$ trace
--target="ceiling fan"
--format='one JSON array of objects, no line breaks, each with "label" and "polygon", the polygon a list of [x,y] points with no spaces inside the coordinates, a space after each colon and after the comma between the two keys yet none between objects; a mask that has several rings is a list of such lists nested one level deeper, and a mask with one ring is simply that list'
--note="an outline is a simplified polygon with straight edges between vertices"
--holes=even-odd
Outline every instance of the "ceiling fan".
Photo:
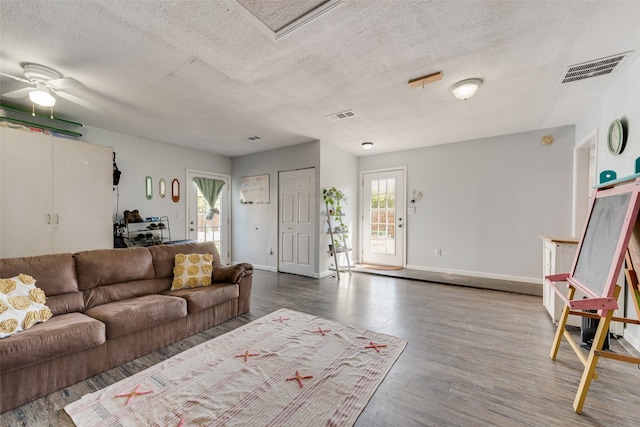
[{"label": "ceiling fan", "polygon": [[107,110],[103,107],[72,94],[65,91],[69,90],[82,89],[86,88],[81,82],[70,77],[65,77],[60,73],[52,68],[37,64],[31,63],[22,63],[24,78],[0,72],[0,75],[34,86],[19,89],[5,93],[0,96],[7,98],[20,98],[28,96],[33,103],[47,107],[51,107],[55,104],[56,100],[52,93],[62,98],[86,108],[99,113],[105,113]]}]

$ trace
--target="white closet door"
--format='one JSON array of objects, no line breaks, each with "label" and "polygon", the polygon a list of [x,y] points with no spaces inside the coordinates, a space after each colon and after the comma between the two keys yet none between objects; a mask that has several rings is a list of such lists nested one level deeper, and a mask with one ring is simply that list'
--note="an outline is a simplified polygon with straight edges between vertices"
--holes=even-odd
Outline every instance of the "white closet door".
[{"label": "white closet door", "polygon": [[0,128],[0,184],[0,236],[0,256],[4,258],[48,254],[52,252],[52,188],[51,137],[46,135],[4,128]]},{"label": "white closet door", "polygon": [[113,197],[112,176],[112,148],[73,140],[53,137],[53,253],[74,252],[113,247],[112,202]]},{"label": "white closet door", "polygon": [[280,210],[279,217],[280,224],[279,255],[278,271],[313,277],[314,271],[314,258],[316,221],[315,212],[315,168],[300,170],[279,173]]}]

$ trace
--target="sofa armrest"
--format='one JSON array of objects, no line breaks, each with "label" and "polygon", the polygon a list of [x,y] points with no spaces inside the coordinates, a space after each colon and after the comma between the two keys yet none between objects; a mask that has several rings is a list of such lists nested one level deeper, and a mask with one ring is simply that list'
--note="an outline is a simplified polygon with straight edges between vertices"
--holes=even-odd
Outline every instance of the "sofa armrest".
[{"label": "sofa armrest", "polygon": [[250,302],[252,286],[253,268],[252,264],[246,263],[241,263],[227,266],[225,265],[220,265],[214,266],[212,277],[212,283],[226,283],[237,284],[239,289],[238,308],[237,316],[249,312],[250,308]]},{"label": "sofa armrest", "polygon": [[212,283],[225,283],[238,284],[245,276],[253,274],[253,266],[248,263],[238,263],[240,264],[214,266],[212,274]]}]

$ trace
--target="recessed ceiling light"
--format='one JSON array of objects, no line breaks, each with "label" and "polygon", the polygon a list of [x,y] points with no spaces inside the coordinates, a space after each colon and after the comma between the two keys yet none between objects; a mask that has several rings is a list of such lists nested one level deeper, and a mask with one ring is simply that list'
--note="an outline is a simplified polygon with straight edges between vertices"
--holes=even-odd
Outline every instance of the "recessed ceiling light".
[{"label": "recessed ceiling light", "polygon": [[371,150],[373,148],[374,144],[373,142],[363,142],[362,144],[362,148],[365,150]]}]

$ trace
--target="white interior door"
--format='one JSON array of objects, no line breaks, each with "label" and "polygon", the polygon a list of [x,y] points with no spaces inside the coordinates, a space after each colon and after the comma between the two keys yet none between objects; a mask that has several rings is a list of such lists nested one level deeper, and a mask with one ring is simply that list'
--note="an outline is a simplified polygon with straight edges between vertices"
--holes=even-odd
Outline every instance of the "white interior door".
[{"label": "white interior door", "polygon": [[362,263],[392,266],[404,267],[405,211],[404,169],[389,170],[363,173],[363,194],[362,242]]},{"label": "white interior door", "polygon": [[300,170],[279,173],[279,226],[278,271],[313,277],[314,271],[313,255],[315,246],[315,223],[316,217],[314,205],[315,197],[315,168]]},{"label": "white interior door", "polygon": [[[230,183],[230,176],[195,170],[187,170],[187,201],[187,233],[188,239],[201,242],[206,241],[213,241],[218,250],[222,264],[228,264],[230,260],[230,211],[229,207]],[[225,184],[219,197],[212,209],[202,195],[192,179],[196,177],[201,177],[219,180],[223,180]]]}]

